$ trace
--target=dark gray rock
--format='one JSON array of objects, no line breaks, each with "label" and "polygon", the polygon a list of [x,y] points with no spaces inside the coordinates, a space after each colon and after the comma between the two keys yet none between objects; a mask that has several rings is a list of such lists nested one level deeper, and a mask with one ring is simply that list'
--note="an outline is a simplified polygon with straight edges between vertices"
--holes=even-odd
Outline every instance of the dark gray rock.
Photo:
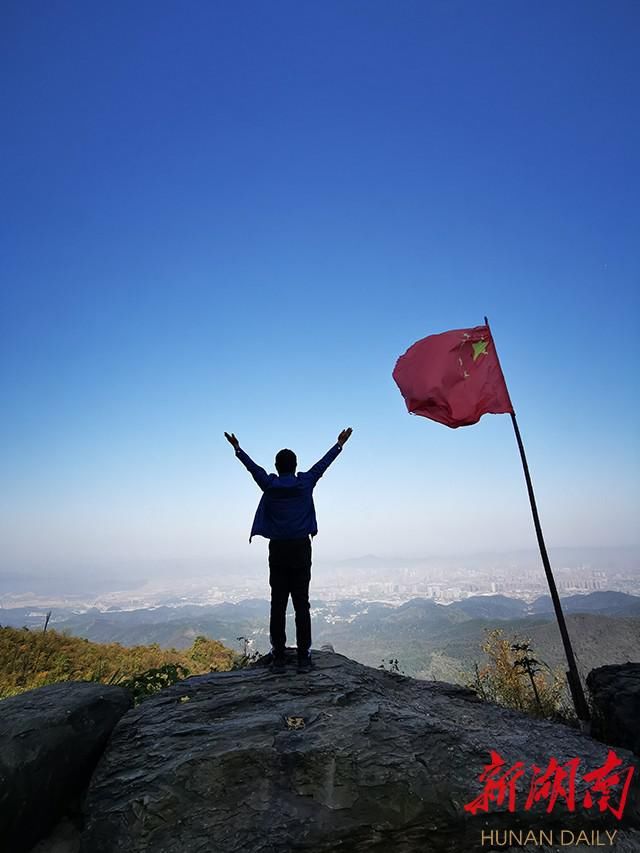
[{"label": "dark gray rock", "polygon": [[33,690],[0,701],[0,849],[16,853],[30,849],[33,844],[48,833],[70,803],[81,794],[88,783],[92,771],[117,721],[132,705],[131,695],[124,689],[91,682],[63,682]]},{"label": "dark gray rock", "polygon": [[50,834],[31,849],[30,853],[79,853],[80,845],[80,833],[77,824],[67,817],[63,817]]},{"label": "dark gray rock", "polygon": [[593,734],[607,743],[626,748],[640,756],[640,663],[630,662],[623,665],[612,665],[600,667],[590,672],[587,678],[587,684],[592,696],[594,708]]},{"label": "dark gray rock", "polygon": [[[531,776],[519,780],[515,812],[492,805],[488,813],[471,814],[463,808],[483,790],[478,778],[494,749],[511,765],[518,761],[545,767],[552,756],[561,762],[580,757],[582,774],[603,765],[609,749],[574,729],[538,720],[479,701],[470,690],[442,683],[418,681],[361,665],[332,652],[316,652],[315,667],[309,675],[297,675],[293,666],[282,676],[260,667],[190,678],[127,713],[119,722],[92,778],[85,805],[86,823],[81,842],[82,853],[289,853],[293,851],[379,851],[383,853],[455,853],[480,849],[481,830],[519,827],[592,831],[640,826],[638,785],[631,788],[623,822],[582,805],[587,785],[579,775],[576,787],[578,808],[571,813],[560,802],[549,815],[544,801],[528,811],[524,808]],[[616,851],[631,851],[639,836],[619,835]],[[634,757],[619,750],[626,768]]]}]

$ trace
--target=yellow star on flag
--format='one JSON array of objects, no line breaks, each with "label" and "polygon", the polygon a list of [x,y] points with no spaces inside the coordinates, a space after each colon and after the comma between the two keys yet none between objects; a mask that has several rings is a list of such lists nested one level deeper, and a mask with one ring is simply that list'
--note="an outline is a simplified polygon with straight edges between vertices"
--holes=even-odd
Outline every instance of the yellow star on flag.
[{"label": "yellow star on flag", "polygon": [[487,354],[486,350],[488,345],[488,341],[481,340],[480,341],[472,343],[473,351],[473,361],[475,362],[480,355]]}]

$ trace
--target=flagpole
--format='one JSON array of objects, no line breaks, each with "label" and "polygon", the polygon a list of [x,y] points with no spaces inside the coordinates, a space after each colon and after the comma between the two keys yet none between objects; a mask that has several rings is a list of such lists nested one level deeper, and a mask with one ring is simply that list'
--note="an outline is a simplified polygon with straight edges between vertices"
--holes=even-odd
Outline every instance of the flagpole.
[{"label": "flagpole", "polygon": [[[566,674],[576,713],[579,720],[588,725],[590,716],[586,700],[580,679],[573,651],[549,559],[540,522],[532,483],[524,447],[515,414],[511,412],[511,418],[519,450],[524,472],[538,544],[565,652],[569,668]],[[485,315],[485,324],[489,329],[489,322]]]}]

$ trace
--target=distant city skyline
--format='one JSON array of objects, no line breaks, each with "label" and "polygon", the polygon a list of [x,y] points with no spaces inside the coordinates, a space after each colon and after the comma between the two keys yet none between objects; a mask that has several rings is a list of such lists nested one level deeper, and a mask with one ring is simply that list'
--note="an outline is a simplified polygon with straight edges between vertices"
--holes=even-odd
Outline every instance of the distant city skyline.
[{"label": "distant city skyline", "polygon": [[535,548],[535,536],[510,417],[486,415],[477,425],[456,430],[408,414],[391,376],[397,357],[422,336],[489,321],[526,446],[548,547],[636,546],[640,499],[639,404],[635,372],[639,312],[640,118],[638,111],[640,8],[635,2],[476,6],[419,2],[301,5],[286,0],[274,7],[203,4],[185,8],[163,1],[149,7],[91,7],[66,2],[37,10],[11,1],[5,14],[0,65],[5,109],[0,314],[0,575],[126,574],[130,566],[195,559],[265,572],[265,540],[247,541],[259,493],[222,435],[234,431],[244,449],[269,471],[280,447],[293,447],[304,471],[328,450],[343,427],[353,426],[353,437],[315,490],[319,530],[313,553],[318,564],[375,553],[383,558]]},{"label": "distant city skyline", "polygon": [[[0,574],[0,609],[30,604],[58,608],[63,601],[66,605],[127,607],[127,602],[137,601],[139,606],[153,607],[161,603],[210,603],[223,600],[234,601],[267,595],[268,588],[262,561],[242,563],[168,559],[158,563],[135,562],[119,566],[85,564],[83,573],[76,567],[62,566],[46,575],[28,571]],[[456,600],[472,594],[505,593],[530,599],[548,593],[548,587],[537,549],[509,552],[425,556],[420,559],[366,555],[353,559],[332,561],[316,560],[312,569],[314,597],[345,598],[361,596],[366,599],[403,601],[415,595],[442,601]],[[563,548],[551,549],[550,555],[560,595],[597,590],[615,590],[640,595],[640,548],[585,549]]]}]

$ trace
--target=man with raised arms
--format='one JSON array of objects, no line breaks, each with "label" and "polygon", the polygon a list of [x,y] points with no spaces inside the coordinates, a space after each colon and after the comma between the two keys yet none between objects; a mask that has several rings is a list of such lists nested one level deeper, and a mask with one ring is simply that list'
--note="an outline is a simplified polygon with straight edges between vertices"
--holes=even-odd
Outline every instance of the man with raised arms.
[{"label": "man with raised arms", "polygon": [[224,433],[234,448],[237,457],[247,469],[263,493],[256,512],[250,536],[259,535],[269,539],[269,580],[271,589],[270,634],[272,649],[272,671],[281,673],[285,671],[286,625],[286,612],[289,594],[291,596],[295,612],[298,672],[308,672],[311,668],[311,628],[309,606],[309,588],[311,568],[311,540],[318,532],[313,496],[314,487],[332,462],[336,459],[352,432],[352,428],[346,428],[339,435],[336,443],[309,471],[296,473],[297,461],[295,453],[288,449],[279,450],[275,458],[276,474],[269,474],[259,466],[241,449],[236,435]]}]

